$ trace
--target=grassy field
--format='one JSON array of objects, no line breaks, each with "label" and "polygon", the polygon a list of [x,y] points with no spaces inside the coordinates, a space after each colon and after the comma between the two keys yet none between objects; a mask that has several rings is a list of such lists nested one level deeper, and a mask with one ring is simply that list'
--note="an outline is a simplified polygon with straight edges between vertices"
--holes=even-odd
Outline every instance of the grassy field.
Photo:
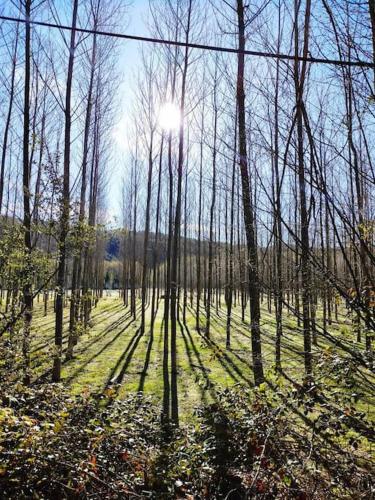
[{"label": "grassy field", "polygon": [[[163,325],[162,318],[163,304],[160,305],[155,324],[154,335],[150,335],[149,329],[142,335],[139,328],[139,316],[134,320],[115,293],[100,300],[93,312],[91,328],[80,337],[73,360],[63,363],[63,380],[71,389],[72,393],[111,393],[112,397],[124,398],[130,393],[140,391],[153,396],[157,404],[161,403],[163,391],[162,361],[163,351]],[[200,404],[214,401],[218,390],[242,384],[250,387],[253,382],[249,317],[242,323],[239,309],[234,309],[231,348],[225,349],[225,331],[226,311],[212,309],[212,332],[209,340],[196,330],[194,311],[189,309],[185,324],[179,323],[177,342],[179,412],[182,420],[190,418],[195,407]],[[351,361],[352,357],[345,349],[362,353],[365,345],[357,343],[350,327],[350,320],[341,314],[339,324],[335,323],[330,326],[331,339],[323,335],[318,335],[318,345],[314,347],[314,361],[319,364],[317,381],[324,384],[334,394],[345,394],[350,402],[351,393],[355,395],[355,408],[365,413],[368,419],[373,420],[374,386],[375,378],[369,370]],[[268,388],[292,388],[303,380],[303,354],[302,333],[293,317],[285,314],[282,344],[282,358],[283,372],[277,379],[275,387],[274,353],[275,318],[262,308],[262,332],[263,354]],[[54,340],[54,317],[51,303],[49,315],[43,316],[41,303],[35,303],[32,342],[32,368],[36,380],[49,378]],[[64,348],[67,341],[67,322],[69,311],[66,307],[65,314],[66,321],[64,340]],[[335,338],[341,339],[341,348],[333,344]],[[338,376],[337,366],[341,370]]]}]

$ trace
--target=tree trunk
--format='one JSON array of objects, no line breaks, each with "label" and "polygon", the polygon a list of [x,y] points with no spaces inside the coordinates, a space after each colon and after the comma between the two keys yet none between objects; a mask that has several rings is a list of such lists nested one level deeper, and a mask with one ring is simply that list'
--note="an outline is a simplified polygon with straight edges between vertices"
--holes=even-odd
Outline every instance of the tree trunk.
[{"label": "tree trunk", "polygon": [[32,294],[32,285],[31,254],[32,250],[31,233],[30,189],[30,173],[31,166],[29,160],[30,108],[30,80],[31,40],[31,33],[29,20],[31,13],[31,8],[32,0],[26,0],[25,5],[25,17],[27,21],[25,25],[25,73],[23,123],[23,217],[24,233],[25,255],[25,269],[23,289],[24,310],[24,327],[22,348],[23,354],[23,381],[27,386],[30,382],[30,335],[32,316],[33,299]]},{"label": "tree trunk", "polygon": [[255,238],[255,224],[250,189],[248,166],[246,136],[245,101],[244,80],[244,73],[245,61],[244,57],[245,43],[244,5],[242,0],[237,0],[238,32],[238,47],[239,51],[238,56],[237,91],[238,127],[239,151],[239,160],[241,176],[243,211],[249,263],[248,280],[249,278],[248,286],[250,306],[252,352],[254,379],[255,385],[260,385],[264,380],[261,343],[260,322],[260,305],[257,248]]},{"label": "tree trunk", "polygon": [[61,362],[62,348],[63,326],[63,310],[65,294],[65,287],[66,247],[66,240],[69,228],[70,198],[70,161],[71,139],[71,100],[73,76],[76,28],[78,5],[78,0],[74,0],[72,22],[72,28],[70,40],[68,68],[66,87],[65,106],[64,161],[63,185],[61,213],[61,229],[58,243],[59,247],[59,253],[57,283],[56,310],[55,333],[55,345],[54,360],[52,378],[55,383],[61,380]]},{"label": "tree trunk", "polygon": [[[306,63],[304,63],[300,73],[298,58],[299,53],[299,40],[298,19],[299,7],[296,0],[295,5],[295,24],[294,28],[295,38],[295,58],[294,72],[296,99],[297,150],[297,170],[299,190],[300,205],[301,243],[301,270],[302,304],[303,330],[304,348],[305,371],[307,382],[311,381],[312,373],[311,332],[310,315],[311,293],[311,274],[309,260],[309,221],[307,209],[305,172],[304,156],[303,123],[302,105],[303,103],[303,92],[306,70]],[[304,44],[303,52],[306,58],[308,51],[309,22],[310,16],[310,0],[306,1],[305,21]]]}]

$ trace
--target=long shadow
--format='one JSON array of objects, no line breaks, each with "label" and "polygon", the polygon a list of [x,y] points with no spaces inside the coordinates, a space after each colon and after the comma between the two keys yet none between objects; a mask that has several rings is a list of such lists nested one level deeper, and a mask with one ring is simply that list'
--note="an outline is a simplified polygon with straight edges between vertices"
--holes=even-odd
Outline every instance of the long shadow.
[{"label": "long shadow", "polygon": [[[34,354],[44,350],[46,348],[47,348],[54,343],[54,335],[50,336],[49,336],[47,341],[43,344],[41,345],[37,345],[34,349],[30,350],[30,354]],[[63,344],[65,341],[66,343],[66,341],[68,337],[68,332],[65,332],[62,337]]]},{"label": "long shadow", "polygon": [[[295,326],[290,326],[284,323],[281,347],[284,352],[289,352],[293,356],[289,360],[285,359],[285,355],[283,356],[284,362],[292,360],[296,363],[298,363],[298,358],[303,358],[304,352],[302,347],[299,349],[295,347],[295,334],[297,333],[302,339],[302,329]],[[321,339],[325,345],[333,345],[339,348],[345,353],[349,353],[353,359],[355,359],[356,349],[345,339],[341,340],[339,346],[333,337],[331,338],[326,335],[322,334]],[[356,374],[358,375],[357,379],[364,378],[363,383],[368,386],[369,391],[373,391],[374,389],[373,385],[370,380],[366,379],[365,375],[357,369]],[[274,336],[266,330],[262,330],[262,336],[270,340],[269,345],[274,346]],[[272,316],[267,313],[267,319],[264,321],[269,325],[276,327],[276,322]],[[244,324],[237,312],[233,315],[238,317],[233,322],[239,325]]]},{"label": "long shadow", "polygon": [[249,386],[253,385],[251,381],[248,377],[244,376],[242,372],[229,356],[225,353],[223,351],[218,344],[204,336],[204,335],[198,332],[203,341],[208,345],[214,353],[216,358],[228,374],[236,383],[240,383],[242,379],[242,381],[246,382]]},{"label": "long shadow", "polygon": [[361,387],[366,386],[368,392],[370,397],[371,395],[371,399],[372,403],[375,396],[375,385],[373,381],[369,380],[365,374],[361,371],[357,369],[355,373],[356,379],[358,384],[362,384]]},{"label": "long shadow", "polygon": [[[219,345],[218,343],[209,338],[199,331],[197,331],[198,334],[205,343],[211,348],[212,348],[218,360],[223,367],[231,377],[231,378],[237,382],[241,382],[241,379],[251,386],[253,385],[250,379],[244,376],[242,372],[238,366]],[[250,366],[248,362],[247,363],[240,359],[246,366]],[[232,352],[233,356],[237,356],[236,354]],[[234,370],[235,374],[232,372]]]},{"label": "long shadow", "polygon": [[[98,321],[93,322],[93,327],[95,327],[104,321],[112,314],[113,314],[113,310],[118,308],[118,305],[105,309],[95,316],[100,317],[103,315],[106,315]],[[34,348],[29,352],[32,354],[41,350],[49,346],[54,340],[54,335],[52,334],[45,339],[43,344],[36,344]],[[47,328],[39,329],[39,333],[48,332],[51,328]],[[66,332],[62,339],[66,339],[68,335]],[[65,318],[65,327],[69,319],[70,318]],[[52,323],[54,321],[54,320],[50,322]],[[95,317],[94,315],[93,321]]]},{"label": "long shadow", "polygon": [[[232,338],[233,334],[233,333],[238,334],[240,334],[246,338],[246,339],[251,340],[251,336],[245,333],[238,327],[237,326],[235,322],[232,317],[231,336]],[[218,327],[222,327],[222,320],[215,314],[214,313],[211,317],[211,322],[214,326],[217,323]]]},{"label": "long shadow", "polygon": [[[102,339],[109,333],[110,333],[116,328],[124,321],[130,317],[132,316],[130,310],[127,310],[125,313],[112,323],[111,323],[101,332],[95,336],[93,337],[91,341],[85,344],[79,344],[80,349],[77,349],[79,353],[95,344],[97,341]],[[140,311],[140,305],[136,310]],[[135,321],[134,318],[133,321]]]},{"label": "long shadow", "polygon": [[[145,381],[147,374],[149,366],[154,338],[155,334],[154,333],[154,328],[150,329],[150,335],[147,348],[144,365],[142,370],[138,388],[138,392],[143,392],[144,388]],[[164,317],[162,318],[160,333],[157,346],[158,350],[160,350],[162,345],[164,326]],[[157,315],[159,309],[159,305],[157,302],[155,311],[154,322]]]},{"label": "long shadow", "polygon": [[[35,358],[31,360],[31,367],[33,371],[40,367],[44,365],[46,361],[49,362],[50,360],[50,352],[45,350],[46,347],[54,345],[54,336],[49,341],[44,347],[44,349],[39,349],[36,351],[31,351],[31,354],[36,354]],[[34,380],[33,383],[39,383],[46,380],[46,379],[50,373],[50,369],[49,369]],[[62,353],[64,353],[68,342],[68,331],[62,335]],[[66,361],[65,359],[62,361],[63,365]]]},{"label": "long shadow", "polygon": [[[111,323],[98,334],[93,337],[93,338],[86,343],[78,344],[77,352],[80,353],[90,348],[97,343],[98,340],[101,340],[118,327],[125,321],[131,317],[130,311],[127,312],[118,318],[118,319]],[[132,324],[130,322],[128,325]]]},{"label": "long shadow", "polygon": [[[251,335],[246,335],[240,327],[244,328],[244,325],[248,326],[248,324],[243,322],[238,314],[233,314],[232,320],[233,326],[235,326],[234,332],[242,335],[251,340]],[[285,341],[287,338],[287,334],[286,336],[284,332],[282,339],[282,343],[281,347],[285,349],[289,350],[298,356],[303,357],[304,353],[303,350],[298,349],[290,343]],[[270,340],[269,345],[273,346],[275,337],[270,333],[262,328],[262,337]],[[293,342],[294,338],[290,338],[290,342]],[[216,318],[213,318],[214,321],[217,321]]]},{"label": "long shadow", "polygon": [[161,335],[163,339],[163,358],[162,362],[163,374],[163,395],[161,417],[162,426],[165,433],[168,433],[169,426],[170,412],[170,388],[169,365],[169,334],[168,317],[166,324],[164,316],[161,329]]},{"label": "long shadow", "polygon": [[[132,318],[124,327],[119,330],[117,334],[103,346],[100,350],[96,352],[83,363],[80,365],[78,369],[73,372],[70,376],[65,379],[66,382],[69,383],[81,373],[85,367],[100,355],[113,344],[134,321]],[[109,333],[119,326],[120,322],[124,320],[122,318],[109,326],[105,334],[100,337],[101,338]],[[91,346],[85,346],[85,350],[90,347]],[[91,345],[95,343],[97,342],[92,342]],[[98,340],[96,337],[96,341]]]},{"label": "long shadow", "polygon": [[130,363],[133,357],[134,353],[138,346],[139,342],[143,336],[144,335],[142,334],[140,328],[136,330],[136,337],[130,350],[129,351],[123,366],[119,374],[116,378],[116,384],[121,384],[123,380]]},{"label": "long shadow", "polygon": [[178,364],[177,341],[177,331],[173,331],[173,328],[171,328],[170,342],[171,350],[170,348],[171,369],[170,373],[171,413],[171,418],[173,423],[178,427],[179,423],[179,412],[178,389]]},{"label": "long shadow", "polygon": [[154,338],[154,334],[153,329],[150,329],[150,332],[146,354],[143,368],[141,374],[138,388],[138,392],[143,392],[146,377],[149,366],[151,354]]},{"label": "long shadow", "polygon": [[[247,326],[247,323],[244,323],[237,312],[232,316],[233,333],[240,334],[249,339],[252,337],[243,332],[243,328]],[[245,358],[239,354],[232,348],[227,350],[237,359],[247,367],[251,367],[251,360]],[[296,356],[303,357],[303,351],[297,349],[289,343],[282,342],[282,348],[286,350],[290,350]],[[221,326],[218,315],[217,317],[216,311],[213,310],[211,315],[212,325],[216,324],[219,326]],[[271,341],[269,345],[273,345],[274,337],[268,332],[262,331],[262,336]],[[233,369],[238,373],[238,369],[241,372],[238,367],[227,355],[223,353],[223,355],[230,364],[235,367],[237,367]],[[221,351],[219,344],[210,339],[212,345],[213,344]],[[198,332],[203,339],[207,340],[206,336],[200,332]]]},{"label": "long shadow", "polygon": [[[124,307],[122,303],[119,303],[104,309],[97,313],[94,312],[91,318],[92,322],[92,327],[95,327],[103,322],[117,310],[123,309]],[[127,314],[130,314],[130,311],[127,311]]]},{"label": "long shadow", "polygon": [[[206,395],[208,389],[211,396],[214,401],[218,400],[217,399],[217,395],[215,390],[214,385],[210,378],[208,374],[208,369],[204,365],[201,358],[200,354],[195,345],[188,327],[185,323],[185,326],[179,319],[179,323],[187,354],[192,371],[195,373],[195,374],[198,381],[203,374],[205,381],[205,387],[199,386],[202,394],[202,401],[206,403],[207,401],[207,397]],[[192,350],[198,363],[198,366],[193,363],[193,360],[191,350]],[[190,342],[191,348],[189,347],[189,343],[184,332],[185,329]]]},{"label": "long shadow", "polygon": [[[361,432],[370,440],[374,440],[374,431],[370,428],[365,425],[357,419],[353,419],[353,428],[357,430],[361,426]],[[288,403],[288,407],[295,413],[307,424],[312,427],[314,426],[314,423],[303,414],[299,411],[283,397],[285,403]],[[293,348],[295,347],[289,344],[293,340],[289,335],[286,343],[284,338],[288,335],[284,335],[283,349],[288,350],[292,352],[296,355],[300,356],[301,354],[300,350]],[[291,332],[295,332],[295,329],[285,324],[285,329]],[[235,318],[235,323],[239,324],[244,325],[243,321],[238,319],[238,314],[236,320]],[[272,334],[266,331],[265,336],[272,340],[273,340]],[[330,342],[332,339],[327,339],[323,337],[326,342]],[[371,381],[367,380],[369,386],[371,385]],[[333,410],[337,412],[338,410],[333,407]],[[273,386],[267,380],[268,385]],[[213,310],[213,315],[215,315],[215,311]],[[336,446],[337,450],[341,448]],[[294,358],[297,362],[298,358]],[[276,391],[277,388],[272,388]],[[289,380],[291,380],[288,376]],[[338,417],[340,416],[338,413]],[[325,440],[325,434],[324,437]]]},{"label": "long shadow", "polygon": [[[111,384],[120,385],[124,378],[127,369],[130,363],[134,353],[143,335],[139,327],[135,332],[133,336],[130,340],[126,348],[116,363],[109,376],[105,387],[108,388]],[[120,372],[114,380],[114,376],[117,370],[121,365],[124,360],[124,363],[122,367]]]},{"label": "long shadow", "polygon": [[[366,363],[361,352],[356,347],[356,342],[352,342],[352,340],[343,339],[339,338],[340,332],[334,329],[332,333],[326,328],[325,328],[317,321],[316,325],[318,340],[329,345],[332,345],[351,356],[353,360],[364,367],[366,367]],[[291,327],[285,324],[285,328],[290,330],[292,332],[299,332],[302,336],[302,329],[295,326]]]},{"label": "long shadow", "polygon": [[[200,332],[205,329],[204,328],[205,310],[202,302],[200,310],[199,319],[199,327],[200,325],[199,332]],[[196,311],[194,308],[194,306],[191,306],[190,302],[188,302],[187,307],[187,309],[190,313],[194,319],[194,324],[196,320]],[[195,324],[194,328],[197,332],[198,331]]]},{"label": "long shadow", "polygon": [[53,325],[55,321],[55,317],[53,313],[52,316],[48,317],[42,317],[41,319],[32,317],[34,321],[33,324],[38,324],[38,330],[42,327],[43,327],[42,330],[47,332],[51,325]]},{"label": "long shadow", "polygon": [[163,341],[163,337],[162,333],[164,328],[164,318],[163,318],[161,323],[160,332],[160,336],[159,334],[157,345],[158,351],[160,351],[162,346]]},{"label": "long shadow", "polygon": [[[236,383],[240,383],[241,378],[251,385],[250,380],[243,376],[242,372],[238,368],[229,357],[228,355],[224,353],[218,344],[210,338],[205,335],[200,330],[196,330],[197,333],[208,347],[213,350],[216,358],[224,369],[228,374]],[[188,310],[192,311],[190,307],[188,305]],[[232,369],[238,374],[233,373]],[[191,336],[191,340],[194,345],[194,343]],[[216,354],[219,353],[220,355]],[[230,367],[233,366],[233,368]]]}]

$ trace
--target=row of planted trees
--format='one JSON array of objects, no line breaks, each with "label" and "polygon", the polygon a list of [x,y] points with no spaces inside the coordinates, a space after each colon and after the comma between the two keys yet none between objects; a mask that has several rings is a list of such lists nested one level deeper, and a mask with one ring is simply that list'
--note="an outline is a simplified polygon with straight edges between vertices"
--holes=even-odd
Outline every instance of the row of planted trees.
[{"label": "row of planted trees", "polygon": [[[177,351],[178,322],[193,314],[197,330],[208,338],[213,328],[213,311],[220,313],[227,327],[223,344],[230,348],[233,318],[239,305],[243,321],[249,309],[254,380],[257,386],[264,380],[261,307],[275,315],[275,367],[282,369],[281,345],[286,314],[294,317],[302,335],[306,382],[313,380],[312,346],[324,336],[342,347],[341,339],[331,337],[330,326],[347,305],[357,342],[364,342],[364,353],[349,351],[361,363],[372,365],[372,338],[374,327],[374,151],[372,143],[374,108],[374,49],[375,15],[373,2],[324,2],[256,2],[249,6],[241,2],[187,0],[149,3],[149,31],[156,37],[182,43],[143,49],[126,132],[129,143],[126,158],[115,165],[124,172],[122,193],[123,231],[119,274],[124,304],[140,322],[140,332],[153,331],[157,311],[162,311],[164,386],[163,417],[178,422]],[[69,7],[71,30],[60,46],[65,57],[57,63],[54,43],[27,23],[3,33],[11,52],[3,73],[8,106],[3,128],[3,156],[1,184],[3,246],[2,285],[8,306],[2,331],[6,331],[20,312],[24,315],[23,340],[25,382],[30,379],[28,355],[33,296],[55,285],[55,343],[53,380],[59,380],[61,369],[64,301],[70,309],[69,336],[66,357],[71,359],[81,328],[88,328],[91,308],[103,287],[105,243],[100,224],[103,220],[106,171],[112,157],[116,79],[114,39],[78,32],[76,26],[86,24],[94,30],[110,30],[121,11],[115,3],[98,0],[87,5],[76,0]],[[176,127],[161,126],[159,118],[162,103],[174,103],[182,119]],[[21,3],[21,15],[59,16],[48,3],[38,4],[32,13],[33,2]],[[237,55],[189,48],[190,42],[223,45],[239,50]],[[287,57],[259,58],[245,54],[245,50],[260,50]],[[17,128],[11,124],[23,123],[22,162],[17,147]],[[336,63],[311,62],[310,54],[335,59]],[[18,241],[16,256],[6,250]],[[16,76],[20,57],[22,62],[22,77]],[[22,91],[24,104],[17,102]]]},{"label": "row of planted trees", "polygon": [[[3,23],[2,28],[4,64],[2,68],[2,91],[6,119],[2,126],[3,139],[0,182],[1,240],[1,283],[3,304],[2,333],[11,335],[22,326],[23,377],[25,383],[30,383],[30,332],[32,323],[34,299],[44,295],[44,314],[47,315],[50,290],[54,291],[55,334],[52,379],[57,382],[61,377],[64,313],[69,288],[69,336],[66,358],[71,358],[81,323],[87,326],[95,296],[102,287],[104,250],[101,224],[103,220],[105,183],[105,166],[108,161],[116,83],[111,76],[116,55],[114,41],[108,38],[86,37],[75,29],[82,23],[96,29],[113,29],[115,16],[123,11],[120,5],[103,0],[87,3],[76,1],[61,6],[58,10],[48,1],[37,2],[26,0],[5,7],[5,14],[25,19],[24,23]],[[61,32],[60,38],[43,30],[39,30],[29,21],[35,19],[68,25],[72,29]]]},{"label": "row of planted trees", "polygon": [[[313,378],[312,344],[318,344],[320,336],[329,337],[329,325],[338,319],[338,311],[345,303],[352,318],[355,336],[360,343],[364,336],[367,362],[372,363],[374,259],[373,202],[374,186],[373,151],[369,141],[373,103],[372,69],[354,65],[360,53],[373,61],[372,36],[373,4],[357,5],[355,22],[348,4],[322,2],[318,9],[321,18],[313,23],[312,2],[295,2],[292,11],[282,1],[272,6],[260,1],[251,8],[238,1],[230,5],[212,5],[225,42],[241,51],[236,58],[172,47],[144,53],[142,74],[137,83],[134,142],[131,161],[124,179],[124,239],[123,268],[124,300],[137,315],[136,295],[138,288],[141,301],[140,321],[142,330],[146,328],[145,310],[150,303],[152,319],[159,301],[163,308],[164,346],[164,363],[170,363],[170,385],[176,384],[176,322],[193,313],[197,330],[210,337],[212,311],[226,311],[226,346],[230,347],[233,303],[241,303],[242,319],[249,307],[254,381],[259,385],[264,379],[261,343],[261,301],[275,314],[275,366],[280,369],[284,314],[294,315],[303,335],[306,382]],[[201,41],[207,27],[199,2],[185,1],[152,8],[151,27],[159,37],[180,42]],[[158,126],[158,104],[166,101],[177,103],[183,119],[177,130]],[[273,52],[290,54],[289,59],[256,60],[244,55],[247,46],[257,47],[256,42]],[[337,61],[333,66],[308,63],[308,58],[319,42],[321,53],[335,54]],[[136,243],[139,231],[143,232],[143,256],[137,256]],[[171,416],[175,421],[178,414],[172,387]],[[165,403],[165,414],[170,412],[168,399]]]}]

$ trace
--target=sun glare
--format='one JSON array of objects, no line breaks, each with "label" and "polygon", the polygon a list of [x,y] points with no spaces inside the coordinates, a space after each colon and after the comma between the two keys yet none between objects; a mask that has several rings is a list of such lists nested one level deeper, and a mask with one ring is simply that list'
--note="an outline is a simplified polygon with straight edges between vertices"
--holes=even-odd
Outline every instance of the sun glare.
[{"label": "sun glare", "polygon": [[171,102],[163,104],[160,108],[158,116],[158,121],[160,125],[163,130],[170,131],[177,130],[181,123],[181,113],[179,107],[175,104]]}]

